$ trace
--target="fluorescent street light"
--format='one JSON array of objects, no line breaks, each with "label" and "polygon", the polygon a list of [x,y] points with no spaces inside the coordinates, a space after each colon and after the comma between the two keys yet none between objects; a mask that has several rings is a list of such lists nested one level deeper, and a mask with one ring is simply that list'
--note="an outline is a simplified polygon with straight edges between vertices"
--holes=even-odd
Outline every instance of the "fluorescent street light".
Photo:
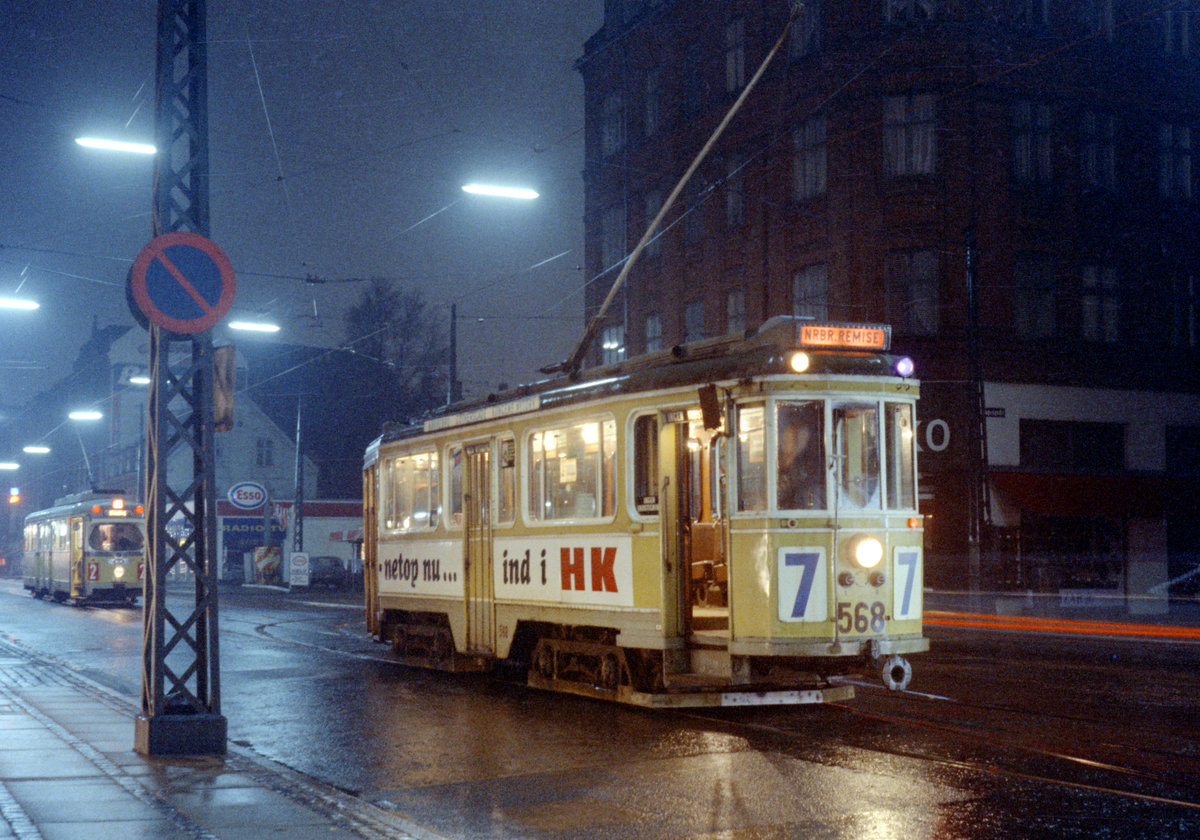
[{"label": "fluorescent street light", "polygon": [[236,321],[232,321],[228,323],[228,328],[236,330],[269,333],[280,332],[280,326],[272,323],[262,322]]},{"label": "fluorescent street light", "polygon": [[472,194],[526,200],[536,199],[540,196],[536,191],[526,188],[478,184],[467,184],[462,186],[463,191]]},{"label": "fluorescent street light", "polygon": [[28,445],[23,447],[23,451],[28,454],[47,454],[51,451],[49,447],[44,445],[36,444],[34,445]]},{"label": "fluorescent street light", "polygon": [[34,310],[38,309],[40,305],[36,301],[5,297],[0,297],[0,308],[22,310]]},{"label": "fluorescent street light", "polygon": [[101,419],[103,415],[99,410],[76,410],[70,412],[68,416],[70,420],[79,421],[92,421]]},{"label": "fluorescent street light", "polygon": [[0,470],[7,471],[14,471],[20,468],[19,464],[15,462],[0,462]]},{"label": "fluorescent street light", "polygon": [[151,144],[128,142],[86,137],[76,138],[76,143],[83,147],[114,151],[127,152],[148,155],[156,154],[156,147]]},{"label": "fluorescent street light", "polygon": [[151,384],[151,378],[147,375],[143,375],[139,374],[139,375],[130,376],[128,380],[128,384],[133,385],[147,385]]}]

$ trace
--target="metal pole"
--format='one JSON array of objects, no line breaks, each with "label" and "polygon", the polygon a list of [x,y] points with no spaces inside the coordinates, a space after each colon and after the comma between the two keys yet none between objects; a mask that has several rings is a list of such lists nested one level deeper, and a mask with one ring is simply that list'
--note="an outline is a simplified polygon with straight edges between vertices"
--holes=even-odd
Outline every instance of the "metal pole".
[{"label": "metal pole", "polygon": [[[149,360],[152,380],[148,398],[146,473],[148,548],[143,616],[142,711],[135,724],[135,750],[146,755],[217,755],[226,752],[227,722],[220,712],[219,649],[215,550],[216,534],[213,450],[213,350],[210,330],[183,338],[151,324]],[[205,0],[160,0],[156,67],[156,146],[153,212],[154,236],[180,230],[208,236],[207,83],[206,79]],[[167,602],[167,579],[174,572],[193,580],[191,609],[176,614]]]}]

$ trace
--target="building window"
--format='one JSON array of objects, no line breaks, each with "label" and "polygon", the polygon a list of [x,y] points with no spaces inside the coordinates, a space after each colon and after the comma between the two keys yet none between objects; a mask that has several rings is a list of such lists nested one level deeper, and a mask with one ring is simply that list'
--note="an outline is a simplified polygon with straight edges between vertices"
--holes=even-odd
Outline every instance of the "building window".
[{"label": "building window", "polygon": [[792,288],[792,314],[799,317],[810,318],[819,321],[828,320],[828,273],[826,264],[820,263],[803,268],[794,274]]},{"label": "building window", "polygon": [[644,329],[645,352],[655,352],[663,349],[662,332],[662,321],[661,316],[657,313],[652,313],[645,318]]},{"label": "building window", "polygon": [[1167,426],[1165,431],[1166,439],[1166,470],[1169,474],[1181,476],[1200,477],[1200,427],[1192,426]]},{"label": "building window", "polygon": [[1094,36],[1098,36],[1108,41],[1113,41],[1114,29],[1113,0],[1083,0],[1080,12],[1082,22],[1088,34]]},{"label": "building window", "polygon": [[789,57],[794,60],[818,53],[823,47],[823,0],[806,0],[797,19],[793,23],[789,35]]},{"label": "building window", "polygon": [[1114,191],[1116,187],[1115,144],[1115,120],[1113,116],[1087,111],[1082,115],[1080,137],[1080,177],[1084,190]]},{"label": "building window", "polygon": [[625,330],[623,325],[615,325],[604,328],[601,339],[602,355],[602,364],[611,364],[621,361],[626,358]]},{"label": "building window", "polygon": [[939,316],[938,295],[939,261],[937,253],[931,250],[910,252],[894,252],[888,255],[885,270],[887,320],[898,330],[911,335],[933,335],[937,333]]},{"label": "building window", "polygon": [[1027,255],[1018,258],[1014,270],[1013,302],[1014,318],[1014,331],[1018,338],[1025,340],[1039,340],[1053,337],[1056,333],[1057,309],[1057,300],[1054,275],[1050,258],[1045,255]]},{"label": "building window", "polygon": [[931,20],[935,17],[937,8],[936,0],[884,0],[885,19],[889,22],[906,23],[922,22]]},{"label": "building window", "polygon": [[1159,161],[1160,187],[1160,194],[1163,198],[1177,200],[1190,200],[1192,196],[1191,127],[1165,123],[1160,125]]},{"label": "building window", "polygon": [[644,83],[644,98],[643,129],[646,137],[654,137],[658,132],[661,125],[661,70],[657,66],[647,71]]},{"label": "building window", "polygon": [[884,160],[885,171],[888,176],[898,176],[931,174],[934,170],[936,154],[935,116],[934,99],[933,95],[907,95],[887,98],[885,102],[884,123]]},{"label": "building window", "polygon": [[1081,326],[1082,336],[1086,341],[1102,343],[1115,343],[1119,340],[1120,292],[1116,268],[1111,265],[1085,265],[1082,270]]},{"label": "building window", "polygon": [[[644,211],[646,228],[656,218],[662,206],[662,194],[660,189],[654,189],[647,192],[644,197]],[[661,224],[645,246],[644,253],[646,257],[658,257],[661,253],[661,245],[664,228]]]},{"label": "building window", "polygon": [[1175,347],[1195,348],[1200,345],[1200,283],[1194,274],[1178,273],[1172,277],[1172,290],[1171,313],[1172,320],[1171,341]]},{"label": "building window", "polygon": [[256,467],[273,467],[274,463],[274,441],[269,438],[258,438],[256,441]]},{"label": "building window", "polygon": [[726,334],[740,334],[745,332],[747,320],[746,299],[744,288],[738,288],[728,292],[726,296]]},{"label": "building window", "polygon": [[1191,3],[1181,3],[1177,8],[1163,12],[1163,47],[1166,54],[1186,57],[1190,55],[1190,47],[1193,11],[1190,7]]},{"label": "building window", "polygon": [[699,43],[692,43],[687,48],[684,59],[683,76],[683,103],[686,114],[695,115],[701,111],[704,103],[703,88],[704,79],[703,68],[703,52]]},{"label": "building window", "polygon": [[728,228],[735,229],[744,225],[746,220],[745,209],[745,181],[743,173],[747,162],[739,156],[734,156],[726,161],[725,198],[725,221]]},{"label": "building window", "polygon": [[623,102],[619,94],[610,94],[604,98],[602,105],[601,122],[601,155],[605,158],[611,157],[622,149],[624,142]]},{"label": "building window", "polygon": [[792,180],[794,200],[800,201],[824,194],[827,188],[827,128],[825,116],[817,116],[806,121],[793,132]]},{"label": "building window", "polygon": [[744,19],[739,17],[731,20],[725,25],[725,88],[727,93],[737,93],[745,86],[745,28]]},{"label": "building window", "polygon": [[1043,26],[1049,24],[1050,0],[1014,0],[1014,21],[1017,25],[1030,26]]},{"label": "building window", "polygon": [[699,300],[688,302],[684,307],[684,331],[683,342],[687,343],[701,340],[705,337],[704,328],[704,302]]},{"label": "building window", "polygon": [[604,209],[601,220],[601,271],[608,271],[614,268],[622,262],[626,253],[625,244],[626,228],[624,206],[619,205]]},{"label": "building window", "polygon": [[1012,114],[1013,146],[1013,176],[1016,181],[1027,183],[1046,184],[1052,181],[1051,152],[1051,118],[1049,105],[1024,101],[1014,104]]},{"label": "building window", "polygon": [[1050,470],[1076,470],[1092,472],[1099,470],[1118,471],[1124,469],[1125,428],[1123,424],[1094,422],[1045,420],[1022,418],[1019,425],[1020,467]]},{"label": "building window", "polygon": [[706,198],[705,189],[694,174],[684,190],[686,208],[683,220],[684,240],[687,245],[696,245],[704,238],[704,202]]}]

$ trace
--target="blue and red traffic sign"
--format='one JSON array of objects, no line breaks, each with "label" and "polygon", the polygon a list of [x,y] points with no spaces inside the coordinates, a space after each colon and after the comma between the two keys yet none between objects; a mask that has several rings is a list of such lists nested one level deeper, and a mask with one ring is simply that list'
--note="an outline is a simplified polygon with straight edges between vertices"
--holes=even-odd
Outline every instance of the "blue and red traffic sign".
[{"label": "blue and red traffic sign", "polygon": [[131,270],[130,287],[134,302],[150,322],[173,333],[190,334],[201,332],[212,327],[226,315],[232,304],[236,285],[232,266],[223,251],[209,239],[190,232],[172,232],[155,237],[138,255]]}]

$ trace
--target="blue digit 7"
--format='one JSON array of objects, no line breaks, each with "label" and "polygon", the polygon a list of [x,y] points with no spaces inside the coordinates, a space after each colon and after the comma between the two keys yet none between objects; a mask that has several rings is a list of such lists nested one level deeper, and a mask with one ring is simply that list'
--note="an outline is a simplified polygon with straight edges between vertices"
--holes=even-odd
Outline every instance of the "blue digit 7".
[{"label": "blue digit 7", "polygon": [[919,554],[915,551],[909,552],[899,552],[896,559],[897,565],[901,567],[907,567],[907,577],[904,585],[901,608],[897,611],[899,616],[907,616],[910,608],[911,596],[916,573]]},{"label": "blue digit 7", "polygon": [[792,612],[792,618],[802,618],[805,612],[814,581],[820,555],[816,552],[785,553],[785,566],[802,566],[801,578]]}]

